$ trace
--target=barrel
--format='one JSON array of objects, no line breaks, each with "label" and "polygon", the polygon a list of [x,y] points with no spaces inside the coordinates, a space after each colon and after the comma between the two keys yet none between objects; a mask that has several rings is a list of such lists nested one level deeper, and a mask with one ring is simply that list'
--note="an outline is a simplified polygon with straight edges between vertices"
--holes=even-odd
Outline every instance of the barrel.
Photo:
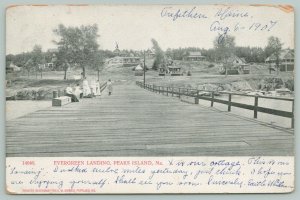
[{"label": "barrel", "polygon": [[58,98],[58,91],[53,91],[53,99],[56,98]]}]

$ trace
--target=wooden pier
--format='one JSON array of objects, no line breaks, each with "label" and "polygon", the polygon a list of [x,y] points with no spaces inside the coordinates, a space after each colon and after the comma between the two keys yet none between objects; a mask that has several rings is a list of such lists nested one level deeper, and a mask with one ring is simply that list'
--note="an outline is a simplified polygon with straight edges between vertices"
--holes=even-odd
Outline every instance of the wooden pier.
[{"label": "wooden pier", "polygon": [[254,155],[277,156],[294,155],[294,138],[293,129],[278,128],[256,120],[238,116],[231,113],[218,111],[214,108],[182,102],[177,98],[163,95],[142,89],[133,82],[114,83],[114,90],[112,95],[108,97],[106,89],[101,97],[89,99],[84,99],[80,102],[66,105],[62,107],[53,107],[38,111],[6,123],[6,155],[11,157],[20,156],[36,157],[41,156],[150,156],[245,156]]}]

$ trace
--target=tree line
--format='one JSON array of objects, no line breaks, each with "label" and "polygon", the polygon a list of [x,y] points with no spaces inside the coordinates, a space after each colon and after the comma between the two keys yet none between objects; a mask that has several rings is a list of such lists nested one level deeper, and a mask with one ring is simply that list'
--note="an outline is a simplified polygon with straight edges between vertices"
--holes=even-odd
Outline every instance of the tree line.
[{"label": "tree line", "polygon": [[213,48],[207,49],[194,47],[178,48],[173,49],[169,48],[164,52],[166,56],[175,60],[183,60],[185,56],[189,56],[189,52],[201,52],[201,55],[206,57],[206,60],[212,62],[222,62],[223,59],[233,54],[241,58],[244,58],[246,62],[251,63],[251,62],[258,63],[264,63],[267,57],[268,57],[276,51],[282,48],[282,44],[278,41],[279,39],[274,37],[270,37],[269,40],[271,43],[275,40],[277,40],[277,44],[269,44],[264,48],[260,47],[254,47],[246,46],[248,47],[240,46],[236,46],[235,42],[235,38],[231,36],[227,36],[222,43],[218,43],[218,38],[215,39]]},{"label": "tree line", "polygon": [[[96,24],[76,27],[67,27],[61,24],[52,32],[58,37],[58,40],[52,42],[58,47],[54,50],[49,50],[43,53],[41,46],[35,45],[32,51],[15,55],[10,54],[6,56],[6,63],[7,67],[12,63],[25,69],[29,74],[33,73],[37,76],[40,71],[41,77],[46,63],[53,63],[52,70],[64,70],[64,79],[66,79],[67,70],[73,67],[82,68],[82,76],[85,77],[86,68],[88,67],[94,69],[99,73],[103,68],[105,58],[110,58],[115,56],[114,52],[109,50],[101,50],[97,41],[100,36],[98,34],[98,28]],[[155,53],[155,60],[152,69],[157,70],[160,66],[164,66],[166,63],[168,58],[175,60],[182,60],[189,52],[198,51],[209,61],[214,62],[222,62],[233,54],[244,59],[248,62],[263,63],[266,58],[272,54],[276,55],[276,63],[279,67],[279,55],[283,45],[279,39],[273,36],[268,39],[268,44],[265,48],[257,47],[244,47],[236,46],[234,37],[226,34],[221,43],[218,37],[213,41],[214,47],[210,49],[199,48],[195,47],[168,49],[164,52],[160,47],[158,41],[152,38],[152,48]],[[139,56],[143,55],[143,51],[126,50],[122,50],[124,54]]]}]

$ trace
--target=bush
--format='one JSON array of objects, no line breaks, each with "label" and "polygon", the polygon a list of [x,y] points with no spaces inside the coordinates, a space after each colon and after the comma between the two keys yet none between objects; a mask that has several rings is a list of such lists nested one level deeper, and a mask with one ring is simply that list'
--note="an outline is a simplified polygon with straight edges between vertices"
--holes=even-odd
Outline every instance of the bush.
[{"label": "bush", "polygon": [[294,80],[290,79],[285,82],[285,87],[292,91],[294,91]]},{"label": "bush", "polygon": [[189,70],[187,73],[187,76],[191,76],[191,72]]},{"label": "bush", "polygon": [[214,67],[214,64],[210,64],[209,63],[208,68],[210,68]]}]

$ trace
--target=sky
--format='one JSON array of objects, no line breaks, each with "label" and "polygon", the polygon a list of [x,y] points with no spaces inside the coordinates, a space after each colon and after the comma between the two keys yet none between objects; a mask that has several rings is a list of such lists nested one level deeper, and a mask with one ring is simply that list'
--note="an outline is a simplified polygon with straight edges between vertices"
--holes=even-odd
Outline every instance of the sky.
[{"label": "sky", "polygon": [[98,42],[101,49],[105,49],[114,50],[116,41],[121,49],[145,50],[152,47],[151,38],[156,39],[163,50],[170,48],[189,47],[212,48],[214,39],[223,35],[234,35],[237,46],[266,47],[269,36],[275,36],[280,38],[284,48],[294,48],[294,12],[289,8],[284,8],[260,6],[245,6],[211,5],[207,6],[199,5],[129,5],[91,5],[77,6],[73,5],[55,6],[16,6],[8,8],[6,12],[6,54],[16,54],[31,51],[34,45],[41,45],[44,52],[45,51],[56,47],[53,41],[60,39],[52,32],[60,24],[67,26],[76,26],[97,24],[99,29],[99,35]]}]

